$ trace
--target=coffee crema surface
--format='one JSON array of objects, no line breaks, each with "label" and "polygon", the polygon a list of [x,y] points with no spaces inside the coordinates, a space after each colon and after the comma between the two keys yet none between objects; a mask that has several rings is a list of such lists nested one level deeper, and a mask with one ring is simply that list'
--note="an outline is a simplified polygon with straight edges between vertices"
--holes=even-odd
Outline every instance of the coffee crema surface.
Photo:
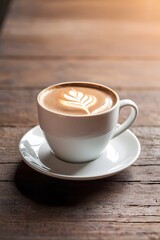
[{"label": "coffee crema surface", "polygon": [[102,86],[102,87],[92,84],[86,84],[78,83],[74,84],[69,83],[71,84],[66,84],[58,85],[51,87],[50,87],[41,94],[40,99],[42,106],[51,111],[56,112],[60,114],[71,115],[92,115],[105,112],[114,106],[117,100],[115,95],[113,92]]}]

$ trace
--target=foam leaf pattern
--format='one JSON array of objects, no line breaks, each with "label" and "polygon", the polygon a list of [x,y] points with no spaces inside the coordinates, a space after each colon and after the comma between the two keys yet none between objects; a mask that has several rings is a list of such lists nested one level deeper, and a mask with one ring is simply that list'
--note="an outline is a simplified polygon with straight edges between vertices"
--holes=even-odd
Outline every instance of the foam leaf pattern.
[{"label": "foam leaf pattern", "polygon": [[89,110],[89,107],[93,106],[96,102],[97,101],[95,96],[89,95],[87,93],[87,95],[82,92],[78,91],[77,91],[73,88],[66,94],[65,92],[64,97],[64,99],[60,99],[61,103],[62,104],[69,107],[82,109],[84,111],[88,114],[91,114]]}]

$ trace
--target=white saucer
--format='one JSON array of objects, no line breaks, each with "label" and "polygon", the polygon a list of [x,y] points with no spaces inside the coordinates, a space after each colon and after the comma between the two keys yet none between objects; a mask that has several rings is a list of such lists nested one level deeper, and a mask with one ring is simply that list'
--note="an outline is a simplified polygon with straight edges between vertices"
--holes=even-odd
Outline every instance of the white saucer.
[{"label": "white saucer", "polygon": [[103,178],[108,177],[117,173],[127,168],[136,161],[140,153],[140,144],[138,140],[134,134],[129,130],[126,131],[122,134],[110,141],[103,154],[97,159],[93,161],[85,163],[78,164],[70,163],[65,162],[59,159],[51,152],[49,147],[46,141],[43,136],[42,131],[38,125],[30,130],[24,135],[20,141],[19,146],[20,153],[21,153],[26,164],[27,164],[32,168],[36,170],[41,173],[45,174],[52,177],[69,180],[91,180]]}]

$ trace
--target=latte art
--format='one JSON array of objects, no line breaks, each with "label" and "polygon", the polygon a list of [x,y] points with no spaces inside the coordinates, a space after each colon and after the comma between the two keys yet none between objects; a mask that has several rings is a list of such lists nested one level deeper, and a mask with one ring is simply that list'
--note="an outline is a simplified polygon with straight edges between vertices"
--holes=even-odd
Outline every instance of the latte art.
[{"label": "latte art", "polygon": [[110,109],[116,102],[116,97],[113,92],[105,88],[101,87],[97,87],[97,86],[93,84],[81,83],[74,83],[66,84],[68,83],[51,87],[45,90],[41,96],[41,102],[44,107],[51,111],[66,115],[92,115],[101,113],[106,111]]},{"label": "latte art", "polygon": [[86,95],[82,92],[78,91],[74,89],[71,89],[68,94],[65,93],[63,98],[67,100],[63,100],[60,99],[61,104],[62,104],[67,107],[68,106],[72,108],[79,108],[83,110],[87,113],[90,114],[89,107],[90,107],[96,103],[97,101],[96,97],[91,95]]}]

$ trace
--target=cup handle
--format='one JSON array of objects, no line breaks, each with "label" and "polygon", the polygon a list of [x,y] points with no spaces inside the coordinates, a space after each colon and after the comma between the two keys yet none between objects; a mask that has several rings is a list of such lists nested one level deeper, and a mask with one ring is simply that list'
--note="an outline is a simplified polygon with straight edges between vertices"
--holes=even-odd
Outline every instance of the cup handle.
[{"label": "cup handle", "polygon": [[125,100],[120,100],[120,112],[122,108],[127,106],[131,107],[131,111],[128,117],[122,124],[117,127],[115,132],[112,138],[114,138],[121,134],[122,133],[130,127],[135,120],[138,114],[138,108],[136,104],[131,100],[127,99],[123,99]]}]

